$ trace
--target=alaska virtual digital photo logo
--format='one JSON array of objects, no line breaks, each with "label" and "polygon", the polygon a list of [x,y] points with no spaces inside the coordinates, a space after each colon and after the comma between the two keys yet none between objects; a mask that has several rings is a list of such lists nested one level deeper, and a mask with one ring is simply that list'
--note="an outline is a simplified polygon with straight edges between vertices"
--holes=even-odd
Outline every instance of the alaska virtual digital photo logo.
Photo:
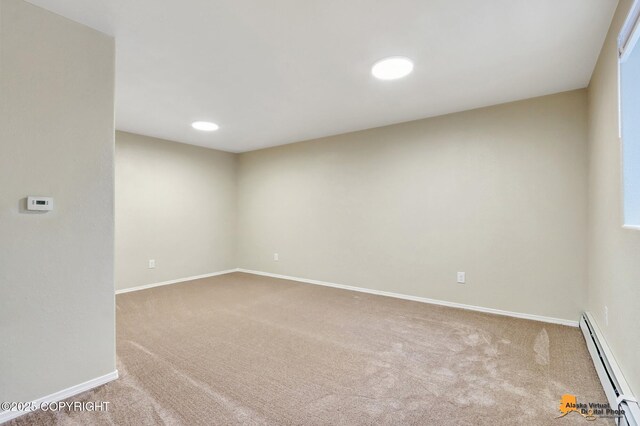
[{"label": "alaska virtual digital photo logo", "polygon": [[593,421],[599,418],[618,418],[624,416],[624,410],[612,409],[609,403],[596,403],[592,402],[584,403],[579,403],[575,395],[569,394],[564,394],[561,398],[559,408],[561,415],[556,418],[561,418],[575,412],[576,413],[589,421]]}]

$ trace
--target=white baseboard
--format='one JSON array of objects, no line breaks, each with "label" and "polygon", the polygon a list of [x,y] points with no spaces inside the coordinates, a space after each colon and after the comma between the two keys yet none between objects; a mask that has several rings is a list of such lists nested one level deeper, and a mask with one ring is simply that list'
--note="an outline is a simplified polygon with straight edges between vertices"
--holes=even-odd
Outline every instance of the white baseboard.
[{"label": "white baseboard", "polygon": [[597,373],[602,385],[610,405],[614,409],[618,409],[618,403],[625,412],[625,421],[621,420],[615,424],[636,426],[640,425],[640,407],[629,386],[620,367],[615,358],[606,340],[595,319],[591,313],[585,312],[582,317],[580,324],[586,343]]},{"label": "white baseboard", "polygon": [[378,295],[431,304],[457,308],[512,317],[576,327],[580,324],[578,321],[542,316],[538,315],[514,312],[476,306],[409,295],[346,285],[289,276],[239,268],[237,271],[252,274],[300,282],[337,288],[354,291]]},{"label": "white baseboard", "polygon": [[156,283],[139,286],[125,289],[117,290],[115,294],[120,294],[130,292],[161,286],[210,277],[227,274],[235,272],[240,272],[288,280],[343,289],[419,302],[470,310],[475,311],[538,321],[563,325],[574,327],[578,327],[579,321],[508,311],[433,299],[384,291],[333,283],[322,281],[257,271],[240,268],[236,268],[212,273]]},{"label": "white baseboard", "polygon": [[115,294],[119,294],[142,290],[160,286],[168,285],[199,279],[222,275],[238,271],[238,269],[231,269],[202,275],[188,277],[172,280],[149,284],[140,286],[132,287],[124,289],[116,290]]},{"label": "white baseboard", "polygon": [[[118,371],[116,370],[110,373],[70,387],[44,397],[38,399],[32,402],[32,405],[37,407],[44,403],[51,403],[63,400],[105,384],[118,378]],[[30,412],[31,411],[0,411],[0,424]]]}]

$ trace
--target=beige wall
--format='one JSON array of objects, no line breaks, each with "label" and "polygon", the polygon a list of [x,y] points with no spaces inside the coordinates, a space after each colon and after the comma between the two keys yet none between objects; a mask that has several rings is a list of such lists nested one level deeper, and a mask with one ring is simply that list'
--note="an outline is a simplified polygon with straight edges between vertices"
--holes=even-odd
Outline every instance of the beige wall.
[{"label": "beige wall", "polygon": [[[586,93],[584,89],[561,94],[241,154],[239,165],[239,265],[243,268],[524,313],[576,320],[586,304],[586,210],[587,200]],[[456,284],[456,271],[467,272],[467,284]],[[280,261],[272,260],[275,252],[279,253]]]},{"label": "beige wall", "polygon": [[[30,401],[115,371],[113,253],[114,208],[113,203],[114,41],[109,37],[19,0],[1,0],[0,5],[0,334],[0,401]],[[43,214],[26,212],[24,198],[29,195],[54,196],[54,210]]]},{"label": "beige wall", "polygon": [[[589,237],[588,290],[589,298],[588,305],[623,371],[626,378],[636,395],[640,394],[640,334],[637,327],[640,320],[640,230],[622,229],[621,168],[620,143],[618,136],[618,116],[617,53],[616,38],[631,4],[631,0],[621,0],[588,89],[589,145],[589,215],[588,233]],[[609,310],[609,323],[604,322],[604,306]]]},{"label": "beige wall", "polygon": [[[234,154],[117,131],[116,136],[116,289],[122,289],[216,272],[238,267],[235,255],[236,239],[236,158]],[[148,269],[148,259],[156,259],[156,269]]]}]

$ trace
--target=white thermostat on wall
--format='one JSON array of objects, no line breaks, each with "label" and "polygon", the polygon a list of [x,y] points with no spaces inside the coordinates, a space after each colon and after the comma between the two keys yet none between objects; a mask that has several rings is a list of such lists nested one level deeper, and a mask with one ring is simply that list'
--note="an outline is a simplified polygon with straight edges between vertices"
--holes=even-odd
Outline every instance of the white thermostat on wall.
[{"label": "white thermostat on wall", "polygon": [[44,211],[49,211],[53,209],[53,198],[49,197],[32,196],[28,196],[27,201],[27,210]]}]

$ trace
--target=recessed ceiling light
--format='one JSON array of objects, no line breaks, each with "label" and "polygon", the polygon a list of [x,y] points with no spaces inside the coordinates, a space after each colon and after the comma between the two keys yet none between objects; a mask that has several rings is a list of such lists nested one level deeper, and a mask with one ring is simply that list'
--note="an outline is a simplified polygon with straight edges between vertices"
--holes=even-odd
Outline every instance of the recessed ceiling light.
[{"label": "recessed ceiling light", "polygon": [[212,122],[200,121],[196,121],[192,123],[192,127],[195,129],[203,131],[214,131],[219,129],[218,125]]},{"label": "recessed ceiling light", "polygon": [[409,58],[396,56],[398,57],[390,57],[377,61],[373,66],[371,70],[372,75],[377,78],[383,80],[392,80],[404,77],[411,73],[413,69],[413,63]]}]

